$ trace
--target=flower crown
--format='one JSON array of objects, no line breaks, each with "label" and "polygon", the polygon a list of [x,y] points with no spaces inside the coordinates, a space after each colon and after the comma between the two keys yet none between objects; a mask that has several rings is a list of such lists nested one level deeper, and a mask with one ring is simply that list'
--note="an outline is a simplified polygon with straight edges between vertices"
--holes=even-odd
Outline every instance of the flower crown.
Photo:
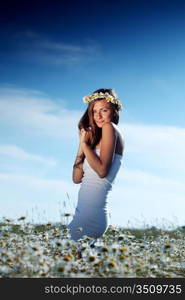
[{"label": "flower crown", "polygon": [[110,102],[114,104],[117,104],[118,106],[118,110],[121,110],[122,109],[122,105],[119,99],[120,98],[116,98],[108,93],[109,92],[104,93],[100,92],[101,93],[94,93],[90,95],[84,96],[83,99],[84,103],[85,103],[89,104],[91,101],[99,99],[104,99],[108,102]]}]

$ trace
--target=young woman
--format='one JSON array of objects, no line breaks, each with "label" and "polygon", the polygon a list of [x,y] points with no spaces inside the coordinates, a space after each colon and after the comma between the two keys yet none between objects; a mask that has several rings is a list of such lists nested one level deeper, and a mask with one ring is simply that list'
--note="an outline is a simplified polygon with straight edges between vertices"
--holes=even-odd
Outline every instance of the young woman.
[{"label": "young woman", "polygon": [[119,111],[121,108],[121,103],[112,89],[100,89],[95,91],[90,95],[83,98],[84,102],[88,103],[88,107],[81,119],[78,125],[80,141],[76,159],[73,168],[73,183],[82,183],[78,195],[78,202],[73,219],[68,226],[72,239],[76,241],[85,235],[95,239],[102,236],[108,228],[108,222],[107,197],[109,192],[112,188],[112,184],[120,167],[124,148],[124,141],[121,133],[117,125],[119,121]]}]

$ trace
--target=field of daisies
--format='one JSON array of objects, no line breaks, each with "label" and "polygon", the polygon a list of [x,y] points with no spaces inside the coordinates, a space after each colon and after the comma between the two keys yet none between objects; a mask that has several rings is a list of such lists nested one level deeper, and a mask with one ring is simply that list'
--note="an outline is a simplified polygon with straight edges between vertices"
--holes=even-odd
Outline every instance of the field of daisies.
[{"label": "field of daisies", "polygon": [[91,238],[85,237],[77,243],[71,240],[69,233],[65,225],[49,223],[45,224],[29,224],[23,216],[16,220],[4,218],[0,222],[0,277],[5,278],[20,277],[18,278],[47,277],[51,278],[64,277],[82,278],[89,277],[106,277],[165,278],[185,277],[185,228],[181,227],[170,231],[155,228],[155,227],[143,229],[126,229],[110,226],[108,230],[102,238],[98,239],[92,248]]}]

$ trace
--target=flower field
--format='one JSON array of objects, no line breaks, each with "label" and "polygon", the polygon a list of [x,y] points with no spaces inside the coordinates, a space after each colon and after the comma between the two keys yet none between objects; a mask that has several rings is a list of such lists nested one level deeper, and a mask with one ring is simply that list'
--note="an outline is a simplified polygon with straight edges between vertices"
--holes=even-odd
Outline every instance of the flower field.
[{"label": "flower field", "polygon": [[85,237],[77,243],[71,240],[65,225],[48,223],[39,225],[26,223],[25,217],[20,217],[17,221],[4,218],[0,223],[0,278],[22,277],[47,277],[51,278],[62,277],[77,277],[81,278],[88,277],[121,277],[164,278],[185,277],[185,232],[184,227],[170,231],[153,228],[141,229],[126,229],[110,226],[108,230],[103,237],[97,240],[94,247],[90,246],[91,238]]}]

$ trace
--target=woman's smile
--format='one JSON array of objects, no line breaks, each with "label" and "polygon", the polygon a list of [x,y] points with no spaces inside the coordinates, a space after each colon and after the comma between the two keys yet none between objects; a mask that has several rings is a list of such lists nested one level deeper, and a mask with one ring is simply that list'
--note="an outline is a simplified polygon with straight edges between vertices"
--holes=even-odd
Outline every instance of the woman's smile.
[{"label": "woman's smile", "polygon": [[105,122],[103,121],[95,121],[98,127],[102,126]]},{"label": "woman's smile", "polygon": [[108,103],[104,100],[98,100],[95,104],[93,108],[93,112],[94,120],[97,125],[97,126],[101,127],[105,122],[110,122],[112,117],[112,114],[109,103]]}]

